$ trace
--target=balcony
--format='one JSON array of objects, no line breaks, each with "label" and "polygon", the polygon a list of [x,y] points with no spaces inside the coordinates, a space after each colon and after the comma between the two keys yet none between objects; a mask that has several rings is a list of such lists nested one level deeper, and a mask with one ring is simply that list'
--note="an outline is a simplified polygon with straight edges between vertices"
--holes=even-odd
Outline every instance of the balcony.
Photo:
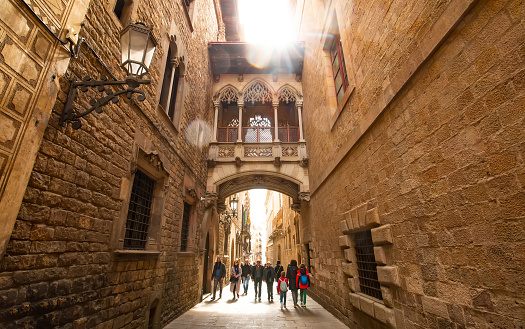
[{"label": "balcony", "polygon": [[[242,127],[242,142],[247,143],[269,143],[273,142],[275,136],[274,135],[275,127]],[[299,142],[299,126],[286,126],[278,128],[279,141],[287,143],[289,142],[294,143]],[[238,127],[218,127],[217,142],[221,143],[236,142],[238,138]]]}]

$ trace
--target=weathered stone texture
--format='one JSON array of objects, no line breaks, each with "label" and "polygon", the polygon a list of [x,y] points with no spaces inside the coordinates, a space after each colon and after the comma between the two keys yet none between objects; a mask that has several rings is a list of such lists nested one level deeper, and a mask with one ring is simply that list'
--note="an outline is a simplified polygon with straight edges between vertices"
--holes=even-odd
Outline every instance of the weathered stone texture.
[{"label": "weathered stone texture", "polygon": [[[213,1],[195,1],[193,28],[193,36],[188,29],[180,1],[166,2],[138,2],[136,21],[152,24],[157,38],[166,37],[171,19],[177,24],[187,51],[185,111],[181,120],[180,131],[174,135],[158,117],[157,106],[163,56],[167,50],[159,46],[153,58],[150,77],[153,84],[141,87],[148,96],[139,108],[123,98],[118,104],[105,107],[102,114],[92,114],[82,119],[85,125],[78,131],[58,126],[58,114],[52,115],[44,136],[5,256],[0,262],[0,321],[10,328],[38,328],[61,327],[90,328],[142,328],[147,325],[149,310],[154,300],[158,298],[158,327],[169,322],[199,301],[202,278],[198,275],[201,262],[199,255],[200,231],[204,207],[196,203],[196,215],[190,231],[191,251],[181,254],[179,250],[183,203],[183,183],[185,174],[193,177],[197,193],[204,192],[206,176],[205,151],[195,145],[186,128],[197,119],[211,125],[211,78],[207,54],[207,42],[216,40],[217,24]],[[145,255],[133,256],[114,254],[114,222],[123,215],[125,182],[130,176],[133,149],[139,135],[144,135],[152,149],[156,150],[163,160],[169,174],[158,256]],[[118,78],[125,76],[119,66],[120,54],[119,26],[104,1],[92,0],[80,32]],[[96,78],[107,73],[86,48],[82,46],[79,58],[71,61],[67,75],[82,77],[88,74]],[[70,82],[63,76],[60,80],[61,89],[53,109],[61,114]],[[75,106],[86,107],[94,92],[78,95]],[[12,110],[20,113],[24,94],[22,88],[17,95]],[[39,56],[45,56],[42,38],[37,37],[33,47]],[[25,76],[41,74],[37,66],[27,65]]]},{"label": "weathered stone texture", "polygon": [[[525,54],[524,4],[520,1],[488,1],[407,1],[383,3],[364,1],[325,1],[306,7],[302,25],[306,51],[303,75],[304,107],[304,127],[310,158],[309,172],[312,191],[310,206],[302,211],[303,240],[314,246],[315,282],[309,292],[334,308],[333,312],[353,328],[382,328],[388,326],[368,317],[371,311],[350,294],[350,287],[340,281],[341,272],[331,273],[332,267],[349,258],[345,234],[354,227],[364,228],[358,211],[363,204],[372,203],[377,208],[381,225],[388,225],[390,232],[382,231],[383,226],[372,230],[377,245],[387,245],[391,259],[385,258],[389,266],[397,266],[400,286],[390,285],[384,293],[385,305],[393,308],[397,328],[518,327],[524,323],[524,285],[519,273],[523,266],[523,217],[525,213],[525,178],[524,156],[525,90],[524,86]],[[328,86],[325,78],[332,68],[324,66],[323,37],[335,9],[349,80],[355,80],[355,88],[332,128],[330,100],[333,86]],[[438,26],[444,31],[443,40],[435,49],[429,47],[431,39],[438,40]],[[460,8],[470,3],[463,16],[454,24]],[[394,96],[387,87],[404,82]],[[410,61],[416,69],[403,71]],[[379,115],[370,122],[370,113],[375,111]],[[327,167],[334,168],[327,175]]]}]

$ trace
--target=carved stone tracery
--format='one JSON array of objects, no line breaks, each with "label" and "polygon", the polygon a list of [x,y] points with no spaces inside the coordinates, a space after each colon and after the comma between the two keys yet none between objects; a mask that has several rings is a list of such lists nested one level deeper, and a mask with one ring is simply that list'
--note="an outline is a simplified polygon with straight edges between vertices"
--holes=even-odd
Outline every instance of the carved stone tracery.
[{"label": "carved stone tracery", "polygon": [[234,87],[230,86],[228,86],[222,90],[218,96],[219,101],[228,103],[229,104],[233,102],[236,103],[239,99],[239,93]]},{"label": "carved stone tracery", "polygon": [[281,88],[278,93],[278,99],[283,102],[287,104],[291,102],[293,102],[297,100],[297,93],[293,88],[289,86],[284,86],[286,87]]},{"label": "carved stone tracery", "polygon": [[254,82],[244,93],[244,101],[253,103],[257,102],[261,102],[263,104],[266,102],[272,102],[273,98],[272,94],[268,88],[260,82]]}]

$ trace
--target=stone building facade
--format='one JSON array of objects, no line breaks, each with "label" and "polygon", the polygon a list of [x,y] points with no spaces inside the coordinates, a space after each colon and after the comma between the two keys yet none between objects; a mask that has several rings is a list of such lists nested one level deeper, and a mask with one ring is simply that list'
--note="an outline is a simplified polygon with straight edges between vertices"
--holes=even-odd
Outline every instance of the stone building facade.
[{"label": "stone building facade", "polygon": [[[0,144],[1,191],[0,197],[2,253],[0,264],[0,322],[7,328],[159,328],[200,301],[205,280],[203,270],[206,259],[213,259],[218,248],[217,215],[213,207],[213,196],[205,196],[207,147],[213,117],[210,63],[206,55],[208,42],[217,41],[222,23],[220,3],[216,1],[122,1],[118,0],[64,1],[9,1],[0,4],[1,93]],[[88,74],[97,80],[102,74],[122,80],[125,76],[120,66],[120,32],[129,18],[152,26],[157,45],[148,76],[152,84],[139,87],[147,94],[144,103],[123,98],[118,103],[108,105],[100,115],[94,113],[82,118],[82,129],[74,130],[70,125],[60,126],[59,121],[73,76],[81,79]],[[140,197],[136,188],[149,189],[151,213],[147,235],[140,247],[128,235],[134,198]],[[68,38],[76,39],[76,34],[87,43],[79,43],[79,56],[70,60]],[[74,106],[77,111],[87,107],[95,91],[77,95]],[[167,82],[173,105],[170,109],[163,93]],[[177,74],[177,81],[168,75],[168,67]]]},{"label": "stone building facade", "polygon": [[[525,167],[524,162],[525,82],[525,4],[521,1],[472,0],[450,1],[326,1],[299,2],[299,8],[304,8],[300,35],[306,49],[303,76],[305,138],[309,149],[311,203],[301,209],[304,258],[314,274],[310,292],[334,314],[352,328],[521,328],[525,325],[524,266]],[[366,292],[366,267],[360,264],[367,256],[376,273],[374,293]],[[346,69],[346,83],[334,78],[339,72],[333,61]]]},{"label": "stone building facade", "polygon": [[296,211],[292,210],[293,200],[291,197],[272,191],[267,191],[266,201],[267,219],[267,236],[268,238],[266,252],[266,259],[275,265],[278,260],[284,266],[288,265],[293,258],[300,264],[301,258],[301,248],[299,232],[300,215]]}]

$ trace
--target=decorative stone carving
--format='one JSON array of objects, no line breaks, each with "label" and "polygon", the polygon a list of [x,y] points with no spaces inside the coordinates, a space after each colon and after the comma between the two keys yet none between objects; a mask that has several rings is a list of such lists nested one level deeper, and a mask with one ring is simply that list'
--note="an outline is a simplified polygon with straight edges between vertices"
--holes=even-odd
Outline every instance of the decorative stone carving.
[{"label": "decorative stone carving", "polygon": [[300,192],[299,195],[299,200],[306,202],[310,202],[310,192]]},{"label": "decorative stone carving", "polygon": [[259,175],[255,176],[254,175],[253,183],[256,185],[262,185],[265,181],[264,177]]},{"label": "decorative stone carving", "polygon": [[215,206],[217,202],[218,197],[218,193],[214,192],[206,192],[204,203],[206,209],[210,208],[211,206]]},{"label": "decorative stone carving", "polygon": [[197,197],[197,193],[195,189],[196,188],[191,187],[187,187],[186,190],[186,192],[191,198],[196,199],[197,199],[198,195]]},{"label": "decorative stone carving", "polygon": [[260,82],[255,82],[247,88],[243,95],[244,97],[244,101],[251,102],[251,103],[260,102],[263,104],[266,102],[272,102],[273,98],[272,94],[267,87]]},{"label": "decorative stone carving", "polygon": [[283,102],[287,104],[291,102],[293,102],[297,100],[297,93],[295,89],[288,85],[280,89],[278,93],[278,99]]},{"label": "decorative stone carving", "polygon": [[291,205],[291,209],[296,212],[299,213],[300,213],[300,209],[301,207],[300,203],[294,203]]},{"label": "decorative stone carving", "polygon": [[235,159],[235,163],[236,167],[240,168],[243,164],[243,161],[239,158],[241,157],[236,157]]},{"label": "decorative stone carving", "polygon": [[272,147],[245,147],[244,150],[244,156],[247,157],[271,157],[273,153],[272,152]]},{"label": "decorative stone carving", "polygon": [[215,160],[211,159],[207,159],[207,164],[208,168],[214,168],[217,164],[217,162]]},{"label": "decorative stone carving", "polygon": [[218,100],[222,102],[226,102],[228,104],[235,102],[236,103],[239,99],[239,91],[232,86],[227,86],[221,90],[219,95],[218,96]]},{"label": "decorative stone carving", "polygon": [[229,146],[225,147],[219,147],[218,153],[218,157],[221,158],[223,158],[234,157],[235,153],[235,148],[232,146]]},{"label": "decorative stone carving", "polygon": [[275,165],[273,166],[280,167],[281,165],[281,161],[280,157],[276,157],[274,160],[273,164]]},{"label": "decorative stone carving", "polygon": [[304,158],[299,161],[299,165],[304,168],[308,166],[309,162],[309,159],[308,158]]},{"label": "decorative stone carving", "polygon": [[294,156],[298,156],[298,147],[293,146],[289,146],[287,147],[283,147],[282,150],[282,156],[286,156],[289,157]]},{"label": "decorative stone carving", "polygon": [[166,172],[164,168],[164,166],[161,159],[160,158],[157,151],[154,151],[146,155],[145,158],[147,159],[149,163],[159,171],[161,171]]}]

